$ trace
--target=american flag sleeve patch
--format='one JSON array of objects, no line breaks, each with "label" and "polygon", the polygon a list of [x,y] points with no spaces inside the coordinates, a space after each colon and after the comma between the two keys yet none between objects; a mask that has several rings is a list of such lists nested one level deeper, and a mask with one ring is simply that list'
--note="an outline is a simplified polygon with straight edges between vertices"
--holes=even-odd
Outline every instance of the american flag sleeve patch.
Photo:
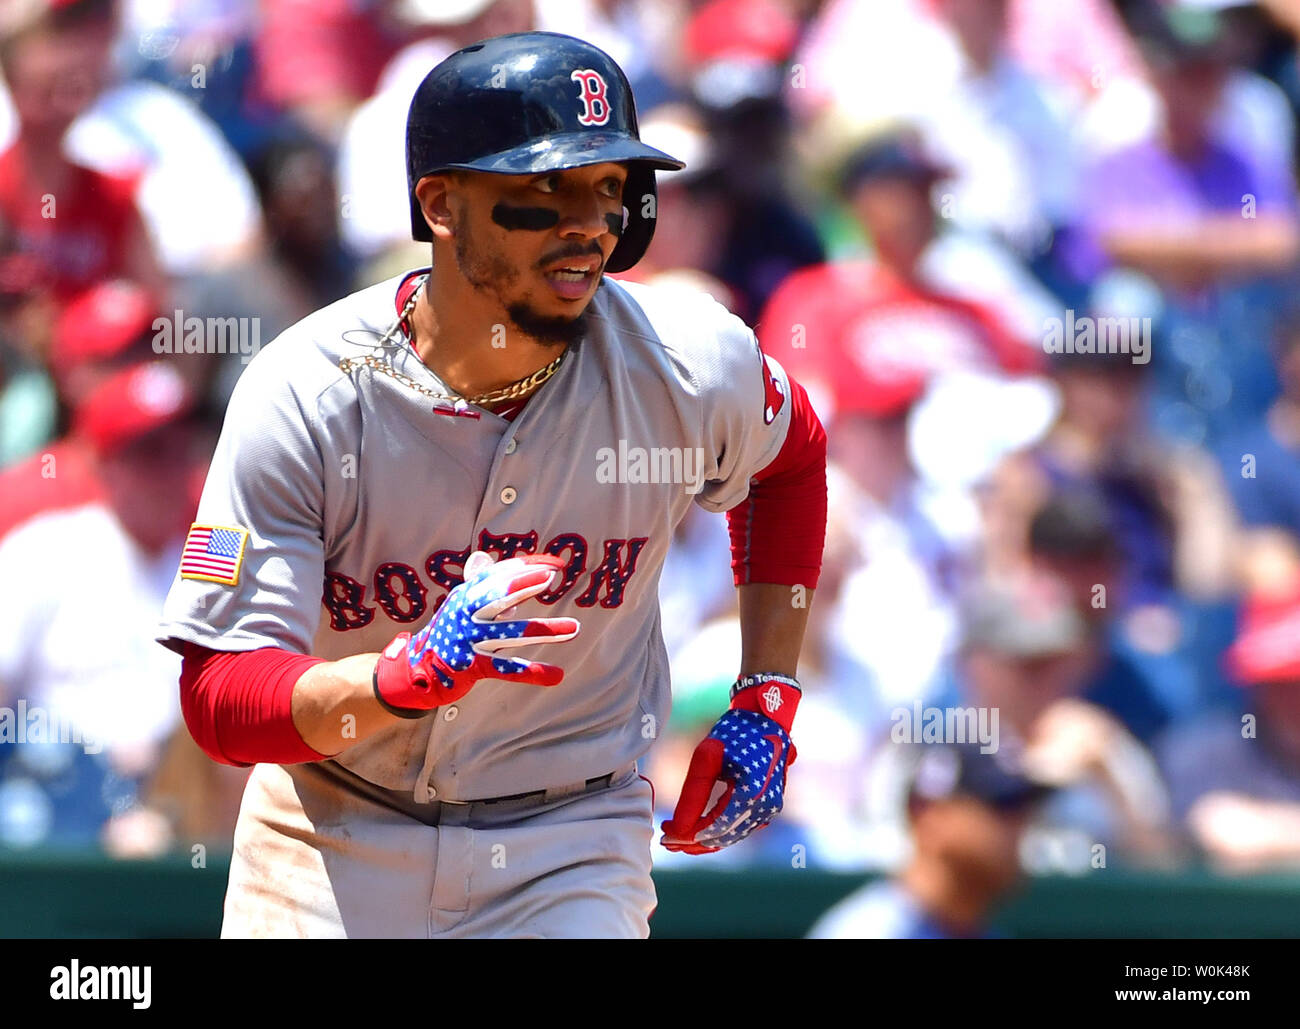
[{"label": "american flag sleeve patch", "polygon": [[184,546],[180,568],[180,577],[229,585],[237,584],[248,532],[242,529],[193,523]]}]

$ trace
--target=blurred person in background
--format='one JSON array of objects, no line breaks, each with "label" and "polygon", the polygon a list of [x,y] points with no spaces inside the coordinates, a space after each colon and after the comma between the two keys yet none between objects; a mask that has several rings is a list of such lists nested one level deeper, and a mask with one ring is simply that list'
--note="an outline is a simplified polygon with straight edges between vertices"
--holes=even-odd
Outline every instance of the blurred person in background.
[{"label": "blurred person in background", "polygon": [[1232,708],[1213,711],[1193,723],[1171,729],[1157,751],[1170,789],[1175,815],[1198,847],[1216,866],[1236,874],[1300,866],[1300,562],[1293,562],[1285,585],[1249,596],[1242,613],[1238,637],[1225,655],[1229,670],[1244,690]]},{"label": "blurred person in background", "polygon": [[[1163,304],[1142,313],[1158,316],[1165,345],[1153,358],[1152,425],[1164,436],[1215,447],[1238,422],[1254,416],[1274,395],[1277,384],[1268,346],[1284,286],[1278,277],[1294,268],[1300,247],[1290,147],[1268,139],[1269,118],[1257,119],[1240,110],[1231,119],[1221,116],[1233,72],[1232,56],[1221,16],[1201,6],[1142,4],[1129,16],[1160,106],[1157,132],[1095,160],[1085,180],[1084,222],[1109,263],[1140,271],[1163,290]],[[1260,122],[1265,129],[1241,129]]]},{"label": "blurred person in background", "polygon": [[194,397],[172,365],[156,362],[130,367],[104,379],[82,401],[76,413],[76,431],[94,450],[103,497],[97,501],[32,517],[0,540],[0,577],[27,585],[7,592],[0,615],[8,628],[0,645],[0,690],[6,707],[44,710],[49,721],[73,726],[93,746],[48,748],[15,740],[4,748],[0,819],[8,843],[89,843],[101,838],[126,851],[157,851],[166,841],[157,821],[136,821],[135,832],[119,833],[108,821],[131,811],[181,718],[177,693],[180,659],[152,645],[149,631],[172,581],[212,445],[211,435],[193,416]]},{"label": "blurred person in background", "polygon": [[1293,121],[1300,112],[1300,56],[1296,52],[1295,42],[1300,36],[1300,7],[1288,0],[1259,0],[1259,2],[1242,4],[1240,10],[1230,11],[1236,31],[1244,36],[1247,58],[1256,69],[1273,81],[1284,91],[1293,110]]},{"label": "blurred person in background", "polygon": [[[8,145],[22,134],[29,134],[27,111],[33,103],[50,105],[49,134],[66,129],[61,143],[67,160],[106,176],[134,180],[133,199],[145,224],[152,249],[168,277],[198,276],[255,252],[260,243],[260,216],[250,181],[242,163],[214,125],[184,96],[154,82],[119,78],[112,57],[120,6],[117,0],[23,0],[18,6],[6,5],[7,27],[31,49],[33,68],[25,82],[23,69],[18,69],[19,82],[9,82],[14,94],[0,96],[0,145]],[[71,220],[65,206],[87,201],[57,195],[59,221]],[[134,268],[130,274],[156,289],[154,277]],[[100,189],[101,204],[109,193]]]},{"label": "blurred person in background", "polygon": [[[1088,867],[1088,853],[1079,844],[1111,846],[1132,860],[1162,860],[1170,851],[1168,798],[1154,759],[1115,715],[1085,698],[1097,665],[1097,638],[1091,635],[1062,583],[1046,575],[1028,573],[976,582],[962,595],[962,640],[953,661],[951,684],[934,705],[937,710],[972,707],[986,713],[996,752],[1012,754],[1039,778],[1059,788],[1058,794],[1033,822],[1033,837],[1051,859],[1068,863],[1054,870],[1078,873]],[[900,748],[895,739],[898,726],[878,745],[870,774],[895,780]]]},{"label": "blurred person in background", "polygon": [[1114,532],[1119,564],[1107,601],[1137,651],[1165,656],[1185,641],[1184,607],[1191,601],[1211,601],[1226,595],[1232,585],[1235,518],[1213,459],[1194,447],[1169,445],[1150,432],[1141,419],[1148,365],[1135,362],[1132,353],[1074,353],[1053,354],[1049,374],[1059,397],[1059,412],[1041,440],[1004,458],[982,487],[986,564],[995,576],[1024,567],[1029,559],[1029,528],[1034,514],[1053,492],[1077,490],[1100,498]]},{"label": "blurred person in background", "polygon": [[[89,288],[67,304],[55,325],[49,363],[59,405],[65,413],[77,410],[106,378],[130,366],[153,359],[153,326],[160,309],[156,298],[139,284],[115,279]],[[103,497],[95,449],[84,435],[70,430],[26,458],[0,470],[0,537],[35,515],[77,506]]]},{"label": "blurred person in background", "polygon": [[778,286],[795,270],[821,263],[826,257],[816,227],[792,188],[791,173],[796,163],[790,143],[792,124],[785,97],[789,60],[799,36],[799,21],[778,0],[711,0],[698,6],[684,26],[681,41],[681,81],[702,116],[716,172],[708,207],[722,219],[718,242],[720,251],[705,269],[727,285],[734,297],[731,309],[752,325]]},{"label": "blurred person in background", "polygon": [[[1075,81],[1060,84],[1030,69],[1012,46],[1011,30],[1024,20],[1024,5],[1002,0],[886,0],[874,3],[831,3],[796,59],[807,71],[808,86],[790,90],[791,101],[808,120],[811,145],[823,147],[897,121],[917,125],[927,143],[954,171],[943,214],[965,230],[996,236],[1023,260],[1033,262],[1055,287],[1063,274],[1048,271],[1056,232],[1069,229],[1075,221],[1080,157],[1070,119],[1083,103]],[[1085,14],[1073,23],[1070,45],[1076,51],[1090,42],[1097,20]],[[1085,4],[1071,2],[1077,16]]]},{"label": "blurred person in background", "polygon": [[194,370],[199,386],[213,411],[223,411],[237,380],[256,350],[310,313],[347,295],[356,285],[358,262],[341,240],[337,220],[330,215],[340,207],[332,153],[324,144],[298,130],[288,128],[252,156],[251,172],[265,221],[266,245],[254,258],[178,286],[177,300],[187,317],[196,317],[209,324],[211,319],[242,319],[235,324],[247,326],[246,342],[223,353],[186,355],[185,366]]},{"label": "blurred person in background", "polygon": [[656,174],[658,218],[654,237],[641,263],[620,277],[660,285],[673,283],[707,292],[735,314],[742,305],[739,295],[720,278],[720,266],[731,216],[727,196],[729,186],[719,166],[717,152],[710,140],[701,113],[687,104],[666,104],[651,110],[640,122],[641,137],[649,145],[668,152],[685,154],[686,169]]},{"label": "blurred person in background", "polygon": [[929,0],[933,16],[958,49],[960,68],[946,95],[918,115],[925,120],[928,135],[941,158],[956,170],[951,189],[952,217],[964,225],[997,233],[1025,259],[1039,259],[1052,246],[1054,233],[1069,228],[1074,220],[1079,157],[1069,130],[1067,98],[1057,95],[1050,83],[1029,72],[1009,49],[1009,0]]},{"label": "blurred person in background", "polygon": [[138,183],[133,175],[107,173],[65,155],[63,143],[70,126],[93,102],[105,85],[107,58],[114,30],[112,5],[102,0],[82,0],[74,3],[22,4],[10,8],[0,21],[0,65],[8,84],[17,124],[14,136],[0,156],[0,215],[5,227],[7,252],[31,256],[41,262],[44,282],[60,302],[106,277],[127,276],[159,290],[164,281],[133,197]]},{"label": "blurred person in background", "polygon": [[1067,489],[1052,493],[1032,517],[1028,532],[1030,570],[1060,582],[1092,641],[1091,664],[1082,698],[1116,715],[1136,738],[1149,745],[1176,715],[1189,714],[1200,700],[1193,673],[1181,654],[1170,655],[1164,662],[1155,662],[1148,656],[1136,654],[1114,614],[1122,605],[1122,564],[1105,499],[1083,489]]},{"label": "blurred person in background", "polygon": [[983,753],[977,743],[932,745],[906,744],[904,762],[910,769],[905,805],[911,853],[903,866],[893,874],[862,887],[823,914],[808,933],[811,939],[945,939],[996,936],[991,923],[997,909],[1023,882],[1019,851],[1023,832],[1034,811],[1051,792],[1050,786],[1036,780],[1003,753]]},{"label": "blurred person in background", "polygon": [[[1108,155],[1089,170],[1087,209],[1091,225],[1112,260],[1141,269],[1171,289],[1193,291],[1223,276],[1247,276],[1288,267],[1297,256],[1295,185],[1283,154],[1245,150],[1239,142],[1222,139],[1214,119],[1230,68],[1222,26],[1213,11],[1155,4],[1136,23],[1137,37],[1163,111],[1159,135]],[[1243,213],[1246,196],[1254,199],[1253,207]]]},{"label": "blurred person in background", "polygon": [[[455,51],[484,38],[539,28],[533,0],[455,0],[451,2],[422,2],[399,0],[386,4],[393,31],[402,44],[386,62],[373,87],[348,109],[337,136],[337,178],[341,202],[339,223],[342,240],[359,257],[399,271],[427,257],[410,239],[410,210],[406,200],[405,127],[412,96],[428,70]],[[314,102],[332,103],[329,92],[311,94]],[[342,37],[338,43],[344,54],[351,54],[351,40]],[[322,131],[317,119],[307,116],[301,120],[310,128]],[[312,18],[331,7],[327,4],[312,14]],[[286,9],[301,5],[278,1]],[[284,46],[291,45],[287,24]],[[295,91],[301,88],[298,82],[289,83]]]},{"label": "blurred person in background", "polygon": [[101,844],[110,855],[120,858],[156,857],[168,851],[183,851],[193,856],[196,843],[219,853],[229,854],[233,847],[233,834],[249,769],[218,764],[205,755],[182,724],[160,744],[160,756],[149,773],[135,786],[135,802],[110,819],[101,833]]},{"label": "blurred person in background", "polygon": [[1021,373],[1035,369],[1040,357],[992,308],[960,297],[929,280],[923,261],[938,236],[930,190],[946,173],[909,133],[891,133],[868,140],[846,160],[840,174],[841,195],[874,247],[874,260],[835,261],[796,272],[785,279],[763,312],[756,329],[765,351],[801,369],[821,361],[823,377],[835,375],[834,355],[849,355],[866,348],[879,348],[879,356],[901,370],[910,367],[930,375],[961,370]]},{"label": "blurred person in background", "polygon": [[156,83],[183,96],[211,120],[234,150],[245,160],[279,131],[287,116],[275,108],[257,89],[254,49],[264,4],[261,0],[120,0],[120,27],[115,56],[124,77]]},{"label": "blurred person in background", "polygon": [[[792,97],[803,117],[818,117],[830,108],[872,122],[901,116],[913,117],[950,96],[971,69],[953,27],[945,23],[945,7],[941,0],[831,0],[821,5],[800,46],[795,60],[809,70],[806,85]],[[1010,0],[1006,4],[984,5],[995,14],[982,26],[963,22],[976,54],[990,50],[980,40],[996,41],[1006,52],[1000,56],[1040,89],[1043,82],[1052,84],[1048,94],[1059,94],[1071,101],[1070,109],[1102,98],[1113,84],[1128,82],[1141,72],[1113,0]],[[965,13],[954,7],[950,16]]]}]

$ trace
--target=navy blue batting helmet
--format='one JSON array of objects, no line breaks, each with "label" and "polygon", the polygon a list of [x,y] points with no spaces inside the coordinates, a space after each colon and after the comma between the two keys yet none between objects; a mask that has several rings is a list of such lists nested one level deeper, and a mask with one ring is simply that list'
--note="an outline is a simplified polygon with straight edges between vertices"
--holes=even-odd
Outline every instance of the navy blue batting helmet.
[{"label": "navy blue batting helmet", "polygon": [[623,192],[628,223],[605,268],[613,273],[628,269],[642,257],[654,233],[656,209],[655,169],[680,169],[684,163],[640,142],[633,96],[627,78],[611,57],[587,42],[559,33],[529,32],[491,38],[455,52],[431,70],[416,90],[408,115],[406,153],[413,239],[427,242],[433,239],[414,193],[420,178],[442,171],[460,169],[507,174],[532,174],[609,162],[627,164],[629,175]]}]

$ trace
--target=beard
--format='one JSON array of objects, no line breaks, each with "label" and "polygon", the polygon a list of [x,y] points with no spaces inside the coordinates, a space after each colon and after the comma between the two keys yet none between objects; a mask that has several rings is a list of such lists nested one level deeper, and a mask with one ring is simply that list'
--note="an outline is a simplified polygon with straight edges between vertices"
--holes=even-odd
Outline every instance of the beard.
[{"label": "beard", "polygon": [[510,304],[506,312],[515,327],[541,344],[547,346],[565,345],[576,348],[587,331],[588,323],[587,309],[575,317],[567,318],[543,315],[535,311],[525,302]]},{"label": "beard", "polygon": [[575,317],[543,315],[524,300],[508,302],[503,291],[517,282],[520,276],[518,269],[498,254],[485,253],[476,245],[467,218],[462,218],[455,240],[455,255],[462,274],[472,287],[496,298],[505,309],[511,325],[543,346],[564,346],[577,347],[588,328],[588,307]]}]

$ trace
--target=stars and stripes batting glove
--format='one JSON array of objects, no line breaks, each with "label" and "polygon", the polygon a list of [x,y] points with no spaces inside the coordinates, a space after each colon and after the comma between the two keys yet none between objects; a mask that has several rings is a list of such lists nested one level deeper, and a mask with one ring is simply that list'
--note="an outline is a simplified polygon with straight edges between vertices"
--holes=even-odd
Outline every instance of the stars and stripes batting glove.
[{"label": "stars and stripes batting glove", "polygon": [[462,699],[479,680],[486,678],[544,686],[559,684],[564,674],[560,667],[497,655],[512,648],[535,644],[564,642],[577,636],[580,622],[572,618],[504,619],[516,606],[558,584],[565,560],[548,555],[524,555],[496,563],[490,555],[476,550],[465,562],[463,583],[453,588],[428,625],[414,636],[403,631],[382,652],[374,673],[374,694],[389,713],[408,718],[420,718],[435,708]]},{"label": "stars and stripes batting glove", "polygon": [[673,817],[662,824],[662,844],[670,850],[696,854],[712,852],[740,841],[770,822],[782,808],[787,765],[794,762],[797,753],[789,734],[802,689],[793,677],[765,674],[741,676],[732,688],[732,704],[694,751]]}]

